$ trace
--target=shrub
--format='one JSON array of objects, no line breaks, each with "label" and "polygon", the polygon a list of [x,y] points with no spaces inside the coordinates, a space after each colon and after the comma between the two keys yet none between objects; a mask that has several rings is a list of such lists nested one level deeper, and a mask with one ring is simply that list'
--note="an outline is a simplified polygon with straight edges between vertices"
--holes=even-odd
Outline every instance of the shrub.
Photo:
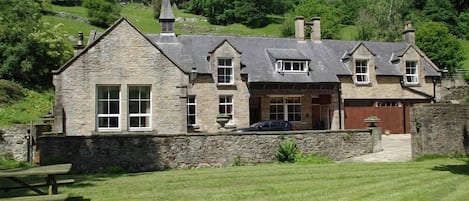
[{"label": "shrub", "polygon": [[8,105],[13,103],[19,100],[24,97],[26,96],[23,92],[23,88],[19,84],[6,80],[0,79],[0,106],[3,105]]},{"label": "shrub", "polygon": [[295,141],[290,139],[288,139],[283,142],[284,143],[279,144],[279,145],[278,149],[276,153],[276,157],[279,162],[295,162],[295,157],[299,152]]},{"label": "shrub", "polygon": [[107,28],[108,27],[117,20],[120,16],[121,8],[117,0],[86,0],[83,2],[83,6],[88,9],[88,16],[91,23],[92,24],[103,28]]}]

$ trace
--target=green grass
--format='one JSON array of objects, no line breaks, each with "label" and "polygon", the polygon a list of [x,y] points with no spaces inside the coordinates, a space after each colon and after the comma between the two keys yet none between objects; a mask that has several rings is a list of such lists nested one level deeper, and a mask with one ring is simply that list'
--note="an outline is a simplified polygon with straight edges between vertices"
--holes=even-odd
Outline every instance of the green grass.
[{"label": "green grass", "polygon": [[38,122],[41,116],[48,114],[50,111],[53,98],[53,91],[41,92],[37,92],[32,90],[24,89],[24,92],[26,96],[22,99],[11,105],[1,106],[0,109],[0,125],[23,124],[27,124],[31,122]]},{"label": "green grass", "polygon": [[31,167],[32,165],[28,163],[24,162],[20,162],[12,160],[8,160],[1,157],[0,158],[0,170],[5,169],[17,168],[24,167]]},{"label": "green grass", "polygon": [[[254,36],[272,36],[276,37],[281,36],[281,22],[283,18],[278,16],[270,16],[276,22],[265,27],[253,29],[240,24],[235,24],[226,26],[212,25],[208,23],[205,17],[183,12],[184,10],[175,9],[174,11],[176,18],[187,19],[184,21],[175,22],[175,34],[214,34]],[[152,9],[141,4],[127,4],[122,6],[122,10],[121,15],[130,21],[139,29],[144,33],[160,33],[160,26],[158,20],[153,18],[153,13]],[[55,24],[61,23],[65,25],[63,29],[73,36],[80,31],[81,31],[88,35],[91,30],[97,30],[102,31],[104,30],[85,23],[79,22],[64,18],[49,16],[44,16],[42,20]],[[80,7],[70,7],[53,5],[48,8],[56,12],[65,12],[79,17],[87,18],[87,13],[86,8]]]},{"label": "green grass", "polygon": [[[389,201],[398,200],[420,200],[424,201],[441,200],[449,201],[454,200],[467,200],[469,193],[469,165],[467,160],[445,159],[437,159],[418,162],[396,163],[348,163],[309,165],[287,164],[266,164],[255,166],[250,166],[219,168],[208,168],[185,170],[175,170],[129,174],[95,175],[75,175],[76,184],[60,187],[58,191],[87,199],[104,201],[111,200],[188,200],[192,201],[227,200],[264,200],[268,201],[283,200],[351,200],[368,201],[385,200]],[[26,194],[19,191],[8,194],[21,193]]]}]

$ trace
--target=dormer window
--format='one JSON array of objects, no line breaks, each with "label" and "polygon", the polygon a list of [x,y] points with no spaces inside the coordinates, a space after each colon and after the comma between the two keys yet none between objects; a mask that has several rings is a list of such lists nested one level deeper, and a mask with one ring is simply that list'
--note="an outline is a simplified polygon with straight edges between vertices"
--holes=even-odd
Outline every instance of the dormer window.
[{"label": "dormer window", "polygon": [[231,58],[218,58],[217,65],[217,70],[218,74],[217,81],[218,79],[218,84],[225,85],[230,85],[234,84],[234,70],[233,63]]},{"label": "dormer window", "polygon": [[355,80],[357,84],[368,84],[370,83],[369,74],[368,60],[364,59],[358,59],[356,60],[355,61]]},{"label": "dormer window", "polygon": [[406,61],[406,69],[405,67],[406,72],[405,75],[406,79],[406,83],[409,84],[417,84],[418,82],[418,62],[416,61]]},{"label": "dormer window", "polygon": [[287,60],[278,60],[276,64],[276,70],[277,72],[290,73],[298,73],[307,72],[308,68],[308,61]]}]

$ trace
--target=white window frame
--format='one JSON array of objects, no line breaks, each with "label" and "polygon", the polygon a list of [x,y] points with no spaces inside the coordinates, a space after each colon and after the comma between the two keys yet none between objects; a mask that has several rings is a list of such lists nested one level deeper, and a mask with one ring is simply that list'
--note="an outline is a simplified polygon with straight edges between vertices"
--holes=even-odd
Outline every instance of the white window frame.
[{"label": "white window frame", "polygon": [[[98,131],[117,131],[121,130],[121,111],[122,113],[121,105],[122,101],[121,100],[121,86],[119,85],[97,85],[96,90],[96,127]],[[110,118],[117,118],[117,127],[100,127],[100,118],[108,118],[108,126],[109,124]],[[113,98],[110,97],[109,88],[112,88],[110,87],[114,88],[114,87],[118,89],[118,97],[117,99]],[[117,101],[118,103],[118,113],[110,114],[111,109],[111,102],[115,102]],[[108,113],[100,113],[100,102],[107,102],[107,109]],[[107,98],[100,98],[99,99],[101,91],[105,88],[107,88],[108,93],[106,94]]]},{"label": "white window frame", "polygon": [[[355,59],[354,63],[355,73],[355,82],[358,84],[368,84],[370,83],[369,70],[369,60],[367,59]],[[364,73],[361,71],[362,72],[358,72],[358,68],[359,69],[363,70],[364,69],[367,71]],[[359,76],[361,78],[363,78],[363,80],[359,80]],[[365,65],[363,65],[363,62],[365,62]]]},{"label": "white window frame", "polygon": [[[278,60],[276,63],[276,70],[277,72],[288,73],[303,73],[307,72],[309,67],[309,63],[308,61],[296,60]],[[295,66],[296,64],[298,68],[296,69],[295,70]]]},{"label": "white window frame", "polygon": [[[302,120],[302,96],[271,96],[269,102],[269,117],[273,120],[283,120],[293,122],[301,122]],[[271,118],[272,116],[271,110],[270,110],[272,106],[278,108],[281,104],[284,110],[280,112],[276,112],[275,117],[277,118],[273,119]],[[294,108],[299,107],[299,112],[295,111],[296,110],[291,111],[289,106],[293,106]],[[298,99],[298,102],[289,103],[288,99],[293,99],[291,98]],[[277,102],[276,100],[273,104],[272,101],[273,99],[277,99],[277,101],[280,97],[282,99],[282,103]],[[300,119],[292,118],[294,119],[289,118],[290,116],[291,115],[298,116],[299,118]],[[283,117],[280,116],[283,115]]]},{"label": "white window frame", "polygon": [[[284,98],[282,97],[270,97],[269,104],[269,119],[272,120],[284,120],[285,118],[285,109]],[[277,100],[275,101],[273,103],[273,100]],[[271,112],[274,110],[276,112]]]},{"label": "white window frame", "polygon": [[[130,131],[146,131],[151,130],[152,126],[152,93],[151,86],[149,85],[132,85],[128,86],[128,126]],[[140,126],[141,124],[140,122],[138,126],[131,127],[131,119],[134,118],[139,118],[139,122],[141,117],[145,117],[148,122],[148,125],[144,127]],[[138,113],[131,113],[131,111],[130,106],[131,102],[137,102],[138,104]],[[131,88],[138,88],[138,98],[131,98],[130,96]],[[144,102],[148,102],[148,106],[147,111],[148,112],[142,113],[142,103]],[[148,89],[148,98],[142,98],[142,89]]]},{"label": "white window frame", "polygon": [[[196,126],[197,124],[197,100],[195,95],[190,95],[192,96],[188,96],[187,101],[187,125],[190,126]],[[194,122],[192,123],[190,122],[189,117],[193,117],[194,118]],[[190,108],[193,107],[194,114],[193,112],[193,114],[190,112]],[[193,101],[190,100],[192,99]]]},{"label": "white window frame", "polygon": [[[419,83],[418,74],[418,61],[412,60],[410,60],[405,62],[405,79],[407,84],[417,84]],[[413,64],[415,65],[410,65]]]},{"label": "white window frame", "polygon": [[[220,85],[233,85],[234,83],[234,65],[233,58],[217,58],[217,83]],[[228,61],[230,61],[231,65],[226,65],[226,61]],[[223,80],[219,78],[223,78],[226,80],[222,82],[220,81]],[[226,79],[230,79],[229,80],[227,83]],[[221,61],[225,61],[225,62],[222,63]],[[219,73],[222,71],[224,73]],[[231,73],[226,73],[229,71]]]},{"label": "white window frame", "polygon": [[[219,98],[219,113],[222,114],[226,114],[230,116],[230,120],[226,123],[230,125],[234,124],[234,108],[233,95],[220,95]],[[227,112],[228,105],[229,106],[231,106],[231,111],[229,112]],[[222,108],[223,106],[223,110]],[[229,100],[231,101],[228,101]]]}]

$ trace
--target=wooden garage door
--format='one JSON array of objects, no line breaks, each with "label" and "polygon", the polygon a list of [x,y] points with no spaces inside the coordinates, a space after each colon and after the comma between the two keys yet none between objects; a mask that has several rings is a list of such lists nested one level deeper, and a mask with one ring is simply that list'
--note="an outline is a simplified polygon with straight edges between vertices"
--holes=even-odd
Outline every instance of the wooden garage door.
[{"label": "wooden garage door", "polygon": [[376,116],[382,120],[377,125],[382,128],[383,133],[387,130],[391,133],[395,134],[402,133],[408,133],[410,124],[409,117],[409,109],[405,107],[380,107],[370,106],[366,107],[362,106],[357,107],[351,106],[345,106],[345,129],[360,129],[367,128],[369,124],[364,123],[364,119],[370,116]]}]

